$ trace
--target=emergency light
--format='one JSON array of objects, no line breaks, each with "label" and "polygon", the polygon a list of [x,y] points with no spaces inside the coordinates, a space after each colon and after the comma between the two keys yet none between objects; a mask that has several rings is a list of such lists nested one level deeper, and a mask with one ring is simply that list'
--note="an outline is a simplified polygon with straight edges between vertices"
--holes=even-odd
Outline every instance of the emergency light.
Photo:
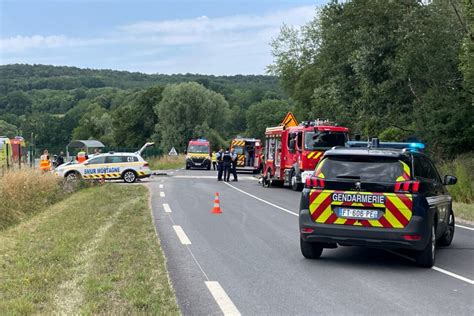
[{"label": "emergency light", "polygon": [[402,149],[410,151],[421,151],[425,149],[425,144],[420,142],[381,142],[376,138],[374,138],[370,141],[348,141],[347,144],[348,147],[352,147],[381,148],[387,148]]}]

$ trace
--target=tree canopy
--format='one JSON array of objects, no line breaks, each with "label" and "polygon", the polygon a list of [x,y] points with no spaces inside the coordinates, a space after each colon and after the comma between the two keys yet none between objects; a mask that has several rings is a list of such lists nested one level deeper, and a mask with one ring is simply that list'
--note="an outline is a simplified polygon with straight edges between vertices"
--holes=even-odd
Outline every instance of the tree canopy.
[{"label": "tree canopy", "polygon": [[[290,96],[298,102],[297,113],[311,117],[327,117],[347,126],[367,137],[385,136],[395,138],[415,137],[427,142],[432,151],[451,155],[472,150],[474,145],[473,137],[472,92],[472,84],[468,83],[469,78],[469,66],[473,59],[472,52],[459,53],[463,44],[472,44],[472,38],[466,40],[466,33],[463,27],[463,11],[460,1],[433,1],[427,5],[417,0],[399,1],[380,1],[354,0],[340,3],[335,0],[316,12],[314,19],[306,25],[298,29],[283,26],[279,36],[272,43],[274,63],[269,69],[281,78],[283,87]],[[464,82],[460,69],[464,69]],[[473,5],[466,1],[466,8]]]}]

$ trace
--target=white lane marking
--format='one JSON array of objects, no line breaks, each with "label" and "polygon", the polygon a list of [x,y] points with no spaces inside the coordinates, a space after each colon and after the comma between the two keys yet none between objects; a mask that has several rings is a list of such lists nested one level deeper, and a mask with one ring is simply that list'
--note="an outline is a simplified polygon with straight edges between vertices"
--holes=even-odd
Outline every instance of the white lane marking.
[{"label": "white lane marking", "polygon": [[171,213],[172,212],[170,207],[169,204],[165,203],[163,203],[163,207],[165,212],[167,213]]},{"label": "white lane marking", "polygon": [[240,192],[249,196],[255,199],[274,207],[292,215],[296,216],[300,216],[298,214],[294,212],[277,205],[267,201],[240,189],[230,184],[225,182],[225,184]]},{"label": "white lane marking", "polygon": [[474,280],[472,280],[454,273],[443,269],[435,266],[433,266],[432,269],[447,275],[460,280],[468,283],[472,285],[474,285]]},{"label": "white lane marking", "polygon": [[160,197],[165,197],[165,194],[162,190],[160,193]]},{"label": "white lane marking", "polygon": [[457,224],[455,224],[455,226],[461,228],[469,230],[474,231],[474,228],[472,227],[465,226]]},{"label": "white lane marking", "polygon": [[[472,280],[468,278],[462,276],[446,270],[435,266],[434,265],[431,269],[447,275],[460,280],[468,283],[472,285],[474,285],[474,280]],[[396,252],[391,250],[385,250],[388,252],[408,260],[412,262],[415,262],[415,259],[410,257]]]},{"label": "white lane marking", "polygon": [[181,226],[177,225],[173,225],[173,229],[174,229],[180,241],[183,245],[191,245],[191,242],[185,233]]},{"label": "white lane marking", "polygon": [[163,184],[159,184],[159,188],[161,189],[165,186]]},{"label": "white lane marking", "polygon": [[206,281],[205,283],[215,300],[221,309],[224,315],[241,315],[237,308],[236,307],[226,293],[219,283],[215,281]]}]

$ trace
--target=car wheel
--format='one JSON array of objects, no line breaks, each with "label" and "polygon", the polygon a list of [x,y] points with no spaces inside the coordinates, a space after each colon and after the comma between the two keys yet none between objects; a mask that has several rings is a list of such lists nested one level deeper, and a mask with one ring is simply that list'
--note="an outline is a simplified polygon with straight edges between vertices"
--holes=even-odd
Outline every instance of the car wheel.
[{"label": "car wheel", "polygon": [[207,170],[210,170],[211,169],[211,165],[210,164],[207,166]]},{"label": "car wheel", "polygon": [[300,244],[301,252],[304,257],[308,259],[316,259],[320,258],[323,251],[323,247],[317,243],[315,243],[304,241],[301,237],[300,240]]},{"label": "car wheel", "polygon": [[186,165],[186,170],[189,170],[190,168],[190,167],[187,163]]},{"label": "car wheel", "polygon": [[302,188],[302,184],[297,182],[297,178],[294,169],[291,174],[291,178],[290,181],[291,187],[293,191],[300,191]]},{"label": "car wheel", "polygon": [[122,176],[123,180],[127,183],[134,183],[137,179],[136,173],[135,172],[131,170],[128,170],[124,172]]},{"label": "car wheel", "polygon": [[417,253],[415,258],[417,265],[421,266],[422,267],[430,268],[434,265],[436,252],[436,230],[435,223],[433,223],[429,240],[425,248]]},{"label": "car wheel", "polygon": [[69,172],[66,176],[66,181],[76,181],[80,179],[80,174],[79,174],[76,172]]},{"label": "car wheel", "polygon": [[271,172],[269,169],[265,175],[264,175],[262,183],[263,187],[268,188],[271,186]]},{"label": "car wheel", "polygon": [[454,215],[452,211],[450,211],[448,222],[447,229],[444,235],[439,239],[438,244],[441,246],[446,246],[444,247],[450,246],[454,237],[455,227],[455,220]]}]

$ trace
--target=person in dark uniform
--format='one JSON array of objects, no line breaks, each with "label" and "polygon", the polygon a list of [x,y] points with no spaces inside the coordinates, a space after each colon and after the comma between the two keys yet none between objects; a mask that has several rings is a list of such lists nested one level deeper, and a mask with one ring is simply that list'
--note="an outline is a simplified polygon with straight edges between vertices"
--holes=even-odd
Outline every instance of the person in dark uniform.
[{"label": "person in dark uniform", "polygon": [[216,155],[217,165],[218,174],[218,178],[217,181],[222,181],[223,165],[223,156],[224,152],[222,148],[221,147],[219,151]]},{"label": "person in dark uniform", "polygon": [[233,175],[233,180],[231,181],[238,181],[236,167],[237,169],[237,159],[238,157],[236,153],[234,152],[234,148],[231,148],[231,151],[230,151],[232,159],[231,162],[231,171]]},{"label": "person in dark uniform", "polygon": [[229,148],[227,148],[225,152],[223,154],[223,169],[224,181],[229,182],[230,175],[231,169],[232,156],[229,150]]}]

